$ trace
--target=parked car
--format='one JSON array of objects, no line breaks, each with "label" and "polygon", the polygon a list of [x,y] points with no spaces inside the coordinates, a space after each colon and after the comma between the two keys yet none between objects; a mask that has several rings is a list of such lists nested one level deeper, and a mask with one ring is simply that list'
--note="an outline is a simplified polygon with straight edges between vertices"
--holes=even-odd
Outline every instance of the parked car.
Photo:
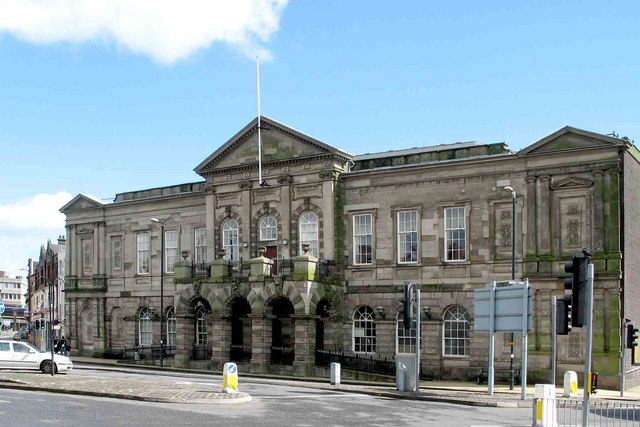
[{"label": "parked car", "polygon": [[4,339],[0,341],[0,369],[25,370],[39,370],[44,373],[50,374],[54,368],[56,373],[66,373],[73,368],[73,363],[69,357],[58,354],[54,354],[54,365],[52,365],[50,352],[43,352],[25,342]]}]

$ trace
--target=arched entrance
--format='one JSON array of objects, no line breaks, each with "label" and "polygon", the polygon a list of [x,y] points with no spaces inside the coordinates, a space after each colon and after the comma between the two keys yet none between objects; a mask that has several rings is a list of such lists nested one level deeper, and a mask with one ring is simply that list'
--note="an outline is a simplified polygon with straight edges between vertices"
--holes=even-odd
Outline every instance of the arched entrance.
[{"label": "arched entrance", "polygon": [[295,329],[291,315],[295,312],[292,304],[286,297],[276,297],[270,301],[269,306],[272,312],[272,336],[271,359],[271,364],[288,365],[292,365],[294,360]]},{"label": "arched entrance", "polygon": [[252,331],[252,325],[249,316],[251,313],[251,307],[247,300],[238,296],[230,302],[231,308],[231,334],[230,359],[235,362],[245,363],[251,361]]},{"label": "arched entrance", "polygon": [[318,317],[316,320],[316,344],[315,346],[316,350],[325,350],[325,323],[328,319],[329,315],[329,311],[331,308],[331,304],[326,298],[322,298],[318,303],[316,309],[316,313],[315,313]]}]

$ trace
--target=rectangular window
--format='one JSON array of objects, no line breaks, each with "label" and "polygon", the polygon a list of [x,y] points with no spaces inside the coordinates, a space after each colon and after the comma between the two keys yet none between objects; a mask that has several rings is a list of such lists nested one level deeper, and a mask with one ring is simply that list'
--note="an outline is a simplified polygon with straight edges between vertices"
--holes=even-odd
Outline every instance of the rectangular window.
[{"label": "rectangular window", "polygon": [[195,252],[195,256],[194,260],[196,264],[202,263],[206,262],[207,255],[206,236],[206,228],[195,228],[194,230]]},{"label": "rectangular window", "polygon": [[445,261],[466,261],[466,226],[465,207],[455,207],[453,208],[445,208]]},{"label": "rectangular window", "polygon": [[178,230],[170,230],[165,232],[165,273],[173,273],[175,264],[178,260]]},{"label": "rectangular window", "polygon": [[149,274],[149,255],[150,257],[149,248],[149,233],[139,233],[137,236],[137,274]]},{"label": "rectangular window", "polygon": [[372,214],[359,214],[353,216],[353,259],[355,265],[372,264]]},{"label": "rectangular window", "polygon": [[418,215],[417,211],[402,211],[397,213],[397,225],[398,233],[397,237],[398,263],[416,263],[418,258]]}]

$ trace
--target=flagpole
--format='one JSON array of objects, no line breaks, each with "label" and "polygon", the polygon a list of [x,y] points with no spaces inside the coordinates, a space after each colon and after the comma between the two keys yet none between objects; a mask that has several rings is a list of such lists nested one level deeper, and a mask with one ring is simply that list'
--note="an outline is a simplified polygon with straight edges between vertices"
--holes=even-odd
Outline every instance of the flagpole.
[{"label": "flagpole", "polygon": [[262,172],[261,146],[261,121],[260,98],[260,79],[259,62],[259,58],[260,57],[256,56],[256,61],[257,83],[257,120],[258,142],[258,155],[259,177],[259,185],[263,185]]}]

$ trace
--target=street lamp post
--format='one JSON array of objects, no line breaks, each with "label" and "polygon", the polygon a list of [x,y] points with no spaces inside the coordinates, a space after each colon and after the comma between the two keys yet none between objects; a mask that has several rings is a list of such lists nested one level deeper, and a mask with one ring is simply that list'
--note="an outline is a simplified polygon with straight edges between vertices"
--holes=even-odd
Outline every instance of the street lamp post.
[{"label": "street lamp post", "polygon": [[163,338],[164,320],[164,256],[165,246],[164,239],[164,222],[156,218],[151,218],[151,221],[160,224],[161,228],[161,263],[160,286],[160,367],[163,367],[164,353],[164,342]]},{"label": "street lamp post", "polygon": [[49,306],[49,327],[48,325],[49,340],[51,359],[51,376],[54,376],[55,369],[54,354],[53,324],[54,318],[54,302],[53,283],[47,279],[48,290]]},{"label": "street lamp post", "polygon": [[[511,278],[515,281],[516,267],[516,198],[517,195],[515,190],[510,186],[505,186],[503,190],[511,191],[512,197],[512,264],[511,268],[512,272]],[[515,335],[512,331],[510,339],[510,390],[514,390],[514,345]]]}]

